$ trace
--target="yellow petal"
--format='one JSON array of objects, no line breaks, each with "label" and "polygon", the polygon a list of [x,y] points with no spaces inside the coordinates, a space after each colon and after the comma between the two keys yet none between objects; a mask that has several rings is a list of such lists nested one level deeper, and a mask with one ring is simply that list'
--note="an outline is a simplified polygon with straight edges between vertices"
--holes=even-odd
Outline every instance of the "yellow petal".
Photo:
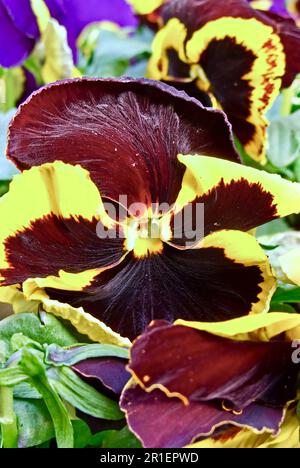
[{"label": "yellow petal", "polygon": [[299,422],[294,410],[290,410],[287,415],[281,427],[280,433],[276,436],[274,436],[268,433],[258,434],[248,429],[243,429],[231,436],[230,435],[214,439],[210,438],[204,440],[190,445],[188,448],[194,449],[197,448],[271,448],[300,448],[299,435]]},{"label": "yellow petal", "polygon": [[53,163],[35,167],[16,176],[12,182],[8,193],[0,199],[0,268],[10,268],[6,260],[5,239],[31,226],[32,222],[51,214],[65,218],[81,216],[86,219],[91,220],[102,215],[104,211],[103,204],[98,189],[91,180],[87,171],[78,166],[70,165],[57,161]]},{"label": "yellow petal", "polygon": [[250,315],[227,321],[214,323],[192,322],[177,320],[174,324],[188,326],[198,330],[205,331],[220,336],[232,339],[245,340],[253,340],[268,341],[275,337],[285,333],[288,340],[300,339],[300,314],[293,314],[277,312],[262,314]]},{"label": "yellow petal", "polygon": [[178,210],[196,198],[208,192],[222,182],[229,185],[232,181],[240,181],[244,180],[249,184],[259,184],[264,192],[270,193],[273,197],[273,203],[276,207],[276,215],[279,217],[284,217],[294,213],[300,213],[300,184],[288,181],[277,175],[272,174],[239,164],[217,158],[203,156],[179,155],[178,158],[181,163],[185,165],[187,169],[184,176],[181,190],[178,197],[176,204]]}]

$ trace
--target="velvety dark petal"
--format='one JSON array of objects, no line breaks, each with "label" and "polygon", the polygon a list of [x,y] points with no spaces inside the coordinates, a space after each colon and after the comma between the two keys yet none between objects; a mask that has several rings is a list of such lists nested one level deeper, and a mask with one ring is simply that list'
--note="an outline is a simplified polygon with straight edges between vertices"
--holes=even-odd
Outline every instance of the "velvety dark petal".
[{"label": "velvety dark petal", "polygon": [[108,389],[119,395],[130,378],[130,375],[126,368],[127,361],[116,358],[96,358],[94,359],[88,359],[74,365],[73,368],[80,375],[89,379],[97,379]]},{"label": "velvety dark petal", "polygon": [[[187,57],[194,63],[199,63],[201,71],[195,73],[198,78],[197,85],[206,89],[212,94],[227,114],[236,134],[248,153],[256,159],[261,160],[265,157],[265,146],[267,121],[264,115],[278,94],[282,83],[280,78],[284,76],[285,70],[285,58],[283,46],[278,35],[274,34],[272,27],[254,18],[250,19],[225,17],[207,24],[193,35],[186,45]],[[204,70],[205,80],[200,76]]]},{"label": "velvety dark petal", "polygon": [[116,263],[123,257],[123,239],[99,239],[96,232],[98,221],[81,218],[62,219],[52,214],[43,218],[32,222],[30,227],[6,239],[5,246],[9,268],[0,270],[1,275],[5,278],[5,285],[22,283],[29,278],[40,278],[58,274],[61,269],[69,273],[78,273],[86,270],[99,269]]},{"label": "velvety dark petal", "polygon": [[16,177],[11,184],[9,193],[0,205],[1,228],[0,233],[0,278],[3,285],[22,283],[30,278],[45,278],[54,275],[49,281],[60,287],[80,290],[82,285],[86,285],[106,267],[116,263],[123,257],[123,242],[117,229],[114,238],[101,237],[99,229],[103,227],[104,217],[101,198],[98,189],[91,181],[87,172],[78,166],[66,165],[62,161],[33,168]]},{"label": "velvety dark petal", "polygon": [[218,101],[229,117],[235,132],[241,143],[245,146],[255,137],[255,127],[252,123],[246,122],[249,116],[252,103],[252,93],[253,89],[244,76],[250,74],[255,57],[252,51],[236,43],[234,39],[228,37],[222,40],[212,40],[206,50],[202,55],[200,63],[204,70],[211,84],[211,90]]},{"label": "velvety dark petal", "polygon": [[233,409],[237,411],[243,409],[253,402],[263,402],[269,406],[283,406],[289,401],[295,398],[297,386],[297,378],[300,368],[300,364],[292,363],[291,354],[293,349],[290,342],[280,341],[265,342],[232,340],[179,325],[165,325],[160,327],[149,328],[147,333],[138,338],[131,349],[131,356],[129,366],[135,378],[148,390],[159,388],[166,392],[169,396],[177,396],[184,402],[205,402],[218,400],[224,403],[224,408]]},{"label": "velvety dark petal", "polygon": [[[89,170],[92,179],[100,189],[103,196],[118,200],[119,195],[128,195],[128,205],[135,202],[149,203],[164,202],[172,203],[177,196],[183,175],[183,168],[177,161],[177,154],[204,154],[238,161],[224,114],[203,108],[199,102],[172,88],[162,84],[145,80],[119,79],[81,79],[49,86],[34,94],[22,107],[11,125],[8,152],[11,159],[22,169],[59,159],[72,164],[79,164]],[[39,120],[35,119],[38,112]]]},{"label": "velvety dark petal", "polygon": [[208,0],[170,0],[163,5],[161,9],[161,14],[165,23],[171,18],[177,18],[187,26],[189,35],[204,26],[207,22],[215,20],[222,17],[235,17],[250,18],[254,16],[253,9],[243,0],[228,0],[225,2],[219,2]]},{"label": "velvety dark petal", "polygon": [[300,184],[288,182],[279,176],[260,171],[243,165],[239,165],[226,161],[222,161],[216,158],[179,156],[179,160],[186,165],[187,170],[183,179],[182,187],[176,202],[177,209],[171,220],[171,226],[173,234],[173,241],[177,245],[184,246],[203,231],[204,236],[221,229],[233,229],[247,232],[252,229],[279,217],[285,217],[300,210]]},{"label": "velvety dark petal", "polygon": [[[21,31],[14,22],[7,9],[3,0],[0,0],[0,21],[1,25],[0,32],[0,42],[2,45],[0,49],[0,65],[7,68],[21,64],[30,54],[35,44],[35,39],[27,36],[26,33]],[[3,44],[8,44],[8,47],[3,47]]]},{"label": "velvety dark petal", "polygon": [[202,196],[198,197],[184,208],[190,210],[192,223],[188,231],[185,224],[181,222],[184,212],[181,211],[173,216],[171,224],[173,235],[173,241],[177,245],[185,246],[191,239],[192,233],[197,233],[197,210],[200,204],[204,204],[204,236],[208,235],[213,232],[224,229],[235,229],[247,232],[256,227],[277,218],[277,213],[276,206],[273,202],[274,198],[270,192],[264,191],[263,187],[258,183],[251,183],[245,179],[241,179],[238,181],[232,181],[226,184],[222,178],[218,185]]},{"label": "velvety dark petal", "polygon": [[181,448],[200,438],[212,434],[219,426],[232,424],[252,428],[257,431],[263,431],[267,430],[277,433],[282,420],[283,410],[269,408],[254,404],[250,405],[239,415],[222,410],[221,405],[210,403],[197,403],[193,402],[186,406],[177,398],[169,398],[158,390],[147,393],[137,386],[125,389],[121,398],[121,407],[126,413],[128,423],[130,428],[141,441],[146,448]]},{"label": "velvety dark petal", "polygon": [[238,253],[230,258],[230,249],[225,253],[225,244],[229,239],[220,241],[218,248],[213,246],[213,239],[207,239],[207,247],[198,249],[181,251],[165,245],[163,253],[137,259],[131,254],[117,267],[101,273],[83,292],[77,293],[52,289],[47,289],[47,293],[53,298],[76,307],[82,306],[85,310],[108,325],[123,336],[133,338],[140,334],[153,319],[165,319],[173,322],[177,317],[189,320],[215,321],[228,319],[246,314],[257,309],[261,312],[265,308],[274,286],[274,282],[265,256],[261,256],[261,249],[256,247],[256,240],[247,234],[239,233],[243,238],[232,238],[233,245],[240,244],[240,248],[249,254],[248,260],[239,258]]},{"label": "velvety dark petal", "polygon": [[126,0],[95,0],[67,0],[45,0],[52,16],[67,29],[69,46],[72,48],[75,60],[77,57],[77,52],[76,41],[79,35],[86,26],[92,23],[103,21],[110,21],[122,26],[136,26],[137,21],[131,9]]}]

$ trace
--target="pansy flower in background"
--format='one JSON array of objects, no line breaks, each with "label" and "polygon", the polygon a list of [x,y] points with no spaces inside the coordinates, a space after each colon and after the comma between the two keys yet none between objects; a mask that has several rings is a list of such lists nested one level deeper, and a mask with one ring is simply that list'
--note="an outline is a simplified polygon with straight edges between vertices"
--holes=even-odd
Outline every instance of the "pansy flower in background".
[{"label": "pansy flower in background", "polygon": [[[43,84],[59,80],[80,76],[81,72],[76,67],[79,59],[78,38],[88,25],[108,22],[117,26],[135,27],[138,23],[131,8],[125,0],[90,0],[83,2],[79,0],[21,0],[17,3],[13,0],[0,0],[0,38],[2,45],[9,41],[9,48],[2,47],[0,51],[0,72],[3,66],[3,76],[0,77],[7,91],[5,110],[9,110],[23,101],[35,90]],[[14,92],[13,79],[16,74],[22,83],[21,97]]]},{"label": "pansy flower in background", "polygon": [[9,49],[2,47],[0,51],[0,65],[7,68],[22,64],[32,51],[40,37],[40,31],[35,13],[42,10],[43,2],[49,9],[52,18],[55,18],[67,31],[68,43],[72,50],[75,61],[77,56],[76,41],[83,29],[88,25],[94,22],[107,21],[111,21],[122,26],[132,26],[136,25],[136,20],[129,6],[125,0],[87,0],[83,2],[80,0],[20,0],[16,2],[13,0],[0,0],[0,39],[2,44],[9,42]]},{"label": "pansy flower in background", "polygon": [[[152,319],[217,321],[267,310],[275,287],[275,281],[266,255],[249,231],[273,219],[299,211],[300,185],[240,164],[225,115],[219,110],[207,109],[194,99],[164,84],[145,80],[122,79],[118,80],[82,79],[51,85],[34,94],[21,108],[10,126],[8,155],[24,173],[13,180],[9,194],[0,203],[1,235],[0,268],[4,300],[14,302],[23,294],[38,307],[41,302],[44,309],[71,321],[80,332],[97,341],[99,319],[124,336],[132,338],[141,333]],[[118,208],[116,216],[107,212],[107,202]],[[198,207],[204,205],[204,220],[198,211]]]},{"label": "pansy flower in background", "polygon": [[[137,14],[142,16],[146,16],[149,22],[158,23],[160,20],[160,8],[170,0],[127,0],[127,2],[131,4]],[[285,17],[289,15],[287,9],[286,0],[247,0],[253,8],[260,10],[272,12]],[[290,8],[294,10],[297,8],[295,0],[290,1]]]},{"label": "pansy flower in background", "polygon": [[300,32],[293,20],[270,12],[254,9],[246,0],[230,0],[226,2],[216,2],[212,0],[170,0],[161,7],[160,13],[164,24],[157,34],[153,44],[153,54],[149,66],[149,78],[178,82],[180,87],[188,86],[188,92],[197,95],[201,91],[209,95],[214,106],[222,108],[227,114],[236,135],[250,156],[261,163],[266,162],[266,128],[268,124],[265,115],[282,88],[289,87],[300,70],[299,59]]},{"label": "pansy flower in background", "polygon": [[124,390],[121,400],[121,407],[126,413],[128,425],[145,447],[180,448],[199,440],[193,447],[234,446],[247,447],[263,445],[276,445],[277,437],[279,446],[286,434],[290,434],[289,446],[299,447],[299,422],[296,417],[297,383],[300,367],[300,347],[296,340],[300,338],[300,315],[280,313],[271,313],[265,315],[251,316],[214,324],[184,322],[179,320],[173,325],[161,321],[153,322],[142,336],[135,341],[130,352],[129,369],[133,378]]}]

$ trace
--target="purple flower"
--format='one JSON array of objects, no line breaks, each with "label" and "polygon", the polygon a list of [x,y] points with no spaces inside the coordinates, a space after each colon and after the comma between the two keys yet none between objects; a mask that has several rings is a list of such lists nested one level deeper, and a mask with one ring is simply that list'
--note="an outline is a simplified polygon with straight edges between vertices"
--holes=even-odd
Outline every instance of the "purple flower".
[{"label": "purple flower", "polygon": [[[133,26],[137,23],[130,6],[123,0],[84,0],[45,0],[52,16],[61,24],[66,27],[68,35],[68,41],[76,61],[76,40],[83,29],[90,23],[108,20],[116,23],[122,26]],[[30,0],[0,0],[0,40],[2,44],[8,43],[9,47],[2,47],[0,50],[0,66],[9,67],[20,65],[30,54],[40,36],[36,18],[31,8]]]}]

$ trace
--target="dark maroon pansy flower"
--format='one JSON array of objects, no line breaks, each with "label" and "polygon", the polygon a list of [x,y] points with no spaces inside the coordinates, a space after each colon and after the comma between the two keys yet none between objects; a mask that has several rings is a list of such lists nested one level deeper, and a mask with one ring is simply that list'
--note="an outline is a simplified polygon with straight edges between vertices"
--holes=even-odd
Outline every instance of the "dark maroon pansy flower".
[{"label": "dark maroon pansy flower", "polygon": [[[133,378],[124,390],[121,400],[121,407],[126,413],[129,426],[146,447],[178,448],[190,444],[196,440],[225,432],[232,426],[249,428],[257,434],[265,432],[277,434],[284,418],[286,405],[297,397],[297,380],[300,369],[300,363],[292,360],[293,347],[291,340],[284,340],[281,332],[290,328],[294,322],[290,315],[274,313],[269,316],[249,317],[238,319],[222,324],[201,324],[178,321],[175,325],[155,321],[143,335],[136,340],[132,347],[129,368]],[[270,341],[259,341],[259,330],[264,331],[265,338],[269,336]],[[293,324],[299,326],[299,320]]]},{"label": "dark maroon pansy flower", "polygon": [[[71,321],[76,328],[94,341],[99,341],[100,320],[122,335],[132,339],[141,333],[152,319],[183,319],[215,321],[267,310],[276,284],[266,255],[249,231],[261,224],[299,210],[300,185],[241,165],[233,144],[230,127],[223,112],[203,107],[200,102],[164,84],[147,80],[119,79],[82,79],[50,85],[35,93],[20,109],[10,126],[8,148],[8,155],[24,173],[12,183],[9,193],[0,207],[0,263],[1,285],[22,289],[26,299],[41,303],[45,310]],[[115,217],[104,212],[108,205],[118,209]],[[15,290],[7,297],[17,297]]]}]

